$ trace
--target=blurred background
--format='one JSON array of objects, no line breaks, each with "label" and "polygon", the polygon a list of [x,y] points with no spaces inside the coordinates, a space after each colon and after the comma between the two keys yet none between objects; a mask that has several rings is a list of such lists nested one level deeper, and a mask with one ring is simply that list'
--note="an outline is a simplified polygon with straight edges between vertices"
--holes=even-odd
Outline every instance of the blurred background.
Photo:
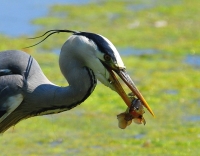
[{"label": "blurred background", "polygon": [[185,0],[133,0],[98,0],[79,0],[75,1],[69,0],[34,0],[36,1],[16,0],[2,0],[0,7],[0,50],[16,49],[23,50],[35,57],[38,61],[45,74],[52,82],[61,86],[68,85],[60,72],[58,64],[58,59],[61,46],[68,38],[70,34],[55,34],[39,45],[28,49],[22,48],[36,43],[40,40],[27,40],[28,37],[38,36],[51,29],[67,29],[94,32],[102,35],[108,38],[117,48],[133,80],[155,113],[156,117],[154,119],[147,111],[144,115],[147,122],[145,126],[132,123],[127,129],[123,130],[119,129],[117,123],[116,115],[124,111],[126,107],[124,103],[119,96],[108,88],[99,83],[93,93],[84,103],[70,111],[58,114],[31,118],[20,122],[15,127],[11,128],[2,135],[0,140],[1,146],[0,148],[2,155],[8,156],[13,155],[22,155],[35,156],[39,155],[58,156],[66,155],[107,156],[136,155],[140,156],[163,155],[200,155],[200,77],[200,33],[199,29],[200,21],[200,1],[193,0],[189,1]]}]

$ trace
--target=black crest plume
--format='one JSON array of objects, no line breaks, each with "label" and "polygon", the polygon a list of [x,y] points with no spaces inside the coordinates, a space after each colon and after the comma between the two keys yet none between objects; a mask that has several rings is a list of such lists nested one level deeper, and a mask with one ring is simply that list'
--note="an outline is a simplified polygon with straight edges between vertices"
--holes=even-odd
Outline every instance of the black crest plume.
[{"label": "black crest plume", "polygon": [[24,48],[29,48],[37,45],[43,42],[44,41],[50,36],[56,33],[64,32],[69,33],[75,34],[80,33],[78,31],[68,30],[58,30],[54,29],[56,30],[50,30],[46,31],[43,35],[31,38],[27,38],[30,39],[35,39],[39,38],[44,37],[42,40],[35,44],[30,46]]}]

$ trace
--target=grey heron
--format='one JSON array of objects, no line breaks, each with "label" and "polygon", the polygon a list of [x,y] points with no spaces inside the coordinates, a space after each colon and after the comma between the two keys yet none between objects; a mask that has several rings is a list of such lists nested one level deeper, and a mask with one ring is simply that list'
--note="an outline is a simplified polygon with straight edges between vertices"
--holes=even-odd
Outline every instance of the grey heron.
[{"label": "grey heron", "polygon": [[120,84],[119,84],[115,75],[116,73],[123,80],[137,98],[141,100],[142,104],[147,108],[153,116],[153,112],[127,73],[123,62],[116,48],[107,38],[95,33],[66,30],[50,30],[41,36],[48,35],[41,42],[54,33],[66,32],[72,34],[62,46],[59,58],[59,64],[61,72],[68,82],[70,86],[62,87],[58,86],[49,81],[47,77],[45,76],[36,60],[30,55],[22,51],[14,50],[8,50],[0,52],[0,132],[3,132],[23,119],[35,116],[58,113],[69,110],[78,105],[88,98],[95,88],[97,83],[97,79],[104,84],[104,85],[117,92],[127,104],[130,103],[127,95],[125,95]]}]

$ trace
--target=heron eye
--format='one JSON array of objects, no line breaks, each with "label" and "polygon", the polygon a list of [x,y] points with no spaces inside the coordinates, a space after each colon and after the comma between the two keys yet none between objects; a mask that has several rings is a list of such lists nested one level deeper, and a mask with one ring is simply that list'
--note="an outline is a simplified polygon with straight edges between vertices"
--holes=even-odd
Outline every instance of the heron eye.
[{"label": "heron eye", "polygon": [[107,54],[105,54],[104,57],[105,61],[110,61],[111,59],[111,57]]}]

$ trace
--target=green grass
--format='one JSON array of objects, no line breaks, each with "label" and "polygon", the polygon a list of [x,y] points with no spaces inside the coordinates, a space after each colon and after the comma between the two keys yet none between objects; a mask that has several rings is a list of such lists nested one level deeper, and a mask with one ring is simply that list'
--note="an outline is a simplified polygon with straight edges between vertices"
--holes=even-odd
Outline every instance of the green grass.
[{"label": "green grass", "polygon": [[[107,37],[118,47],[132,47],[140,49],[154,49],[160,51],[155,54],[136,56],[123,56],[123,60],[132,78],[152,108],[156,116],[154,119],[147,111],[144,116],[147,122],[145,126],[132,123],[126,130],[118,129],[116,115],[124,111],[126,107],[124,103],[117,94],[99,83],[94,92],[84,103],[70,111],[54,115],[30,118],[21,122],[3,134],[0,139],[1,147],[1,155],[27,155],[32,156],[43,155],[58,156],[62,155],[91,156],[117,156],[126,155],[149,156],[160,155],[169,156],[174,155],[181,156],[196,155],[200,154],[199,150],[200,140],[200,120],[192,120],[191,117],[199,117],[200,102],[199,93],[200,84],[199,78],[200,76],[199,67],[194,67],[185,63],[185,59],[187,55],[200,55],[199,41],[200,35],[198,26],[200,23],[198,16],[200,12],[198,1],[193,0],[191,1],[178,1],[174,5],[172,1],[161,1],[153,7],[138,11],[134,11],[126,9],[127,5],[131,5],[131,1],[113,1],[77,6],[56,6],[52,7],[48,17],[37,19],[32,23],[43,25],[43,29],[37,35],[49,29],[54,28],[83,30],[97,32]],[[51,37],[41,45],[33,48],[25,50],[34,56],[40,64],[44,72],[50,80],[59,85],[68,85],[62,76],[57,63],[59,57],[54,54],[45,52],[61,47],[69,35],[60,34]],[[0,36],[1,42],[0,49],[18,49],[35,43],[37,41],[25,41],[26,36],[16,39],[12,39]],[[155,27],[155,21],[167,21],[167,25],[159,28]],[[130,24],[139,21],[139,26],[130,29]],[[112,20],[109,19],[114,15],[118,15]],[[135,1],[135,4],[142,3],[139,1]]]}]

